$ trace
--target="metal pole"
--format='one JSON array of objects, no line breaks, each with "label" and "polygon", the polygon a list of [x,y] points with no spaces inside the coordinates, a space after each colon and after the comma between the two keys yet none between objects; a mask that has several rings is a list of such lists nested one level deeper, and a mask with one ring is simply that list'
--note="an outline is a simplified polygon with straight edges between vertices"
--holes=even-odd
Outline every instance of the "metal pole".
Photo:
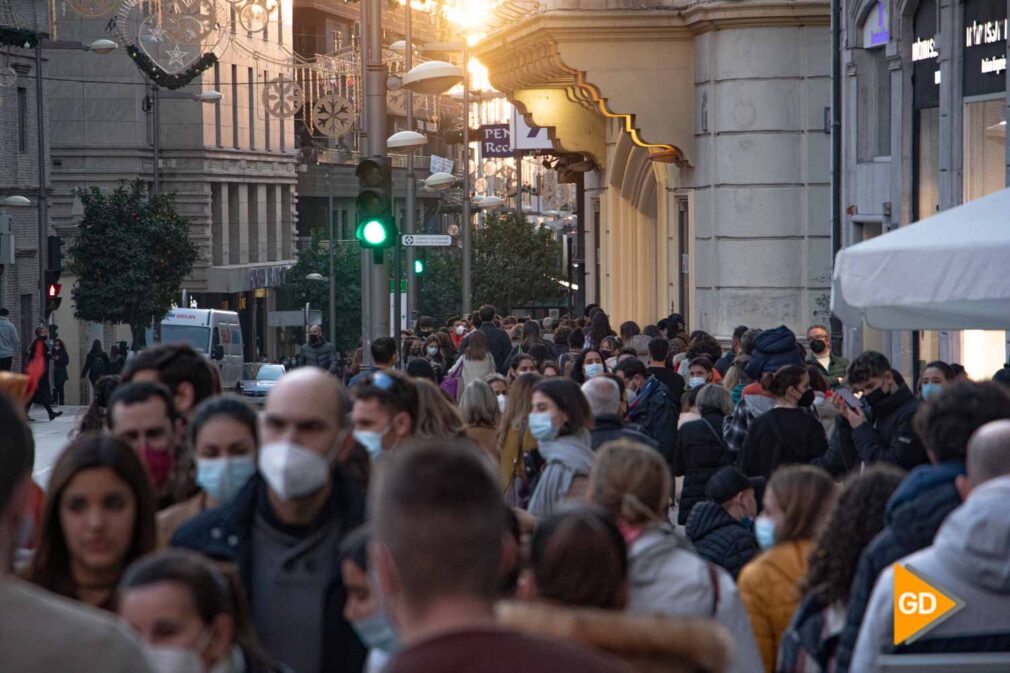
[{"label": "metal pole", "polygon": [[159,89],[156,85],[152,85],[153,134],[153,194],[157,195],[160,194],[160,102]]},{"label": "metal pole", "polygon": [[[416,180],[414,170],[414,151],[408,147],[406,174],[407,179],[406,190],[406,215],[404,223],[404,233],[414,233],[416,228]],[[416,251],[413,246],[406,249],[407,285],[406,312],[408,329],[412,321],[412,312],[417,312],[417,279],[414,273],[414,261],[416,257]],[[413,65],[412,24],[412,13],[411,0],[407,0],[405,4],[405,38],[406,46],[404,67],[408,73]],[[415,127],[412,91],[408,89],[406,95],[406,113],[408,130],[414,131]]]},{"label": "metal pole", "polygon": [[[831,215],[832,272],[834,267],[835,259],[842,246],[842,178],[841,174],[842,156],[842,66],[841,43],[841,0],[831,0],[831,42],[832,50],[831,73]],[[843,328],[841,322],[831,315],[832,352],[843,353],[842,344]]]},{"label": "metal pole", "polygon": [[333,201],[332,180],[332,164],[330,164],[327,173],[328,213],[328,235],[329,239],[328,254],[329,271],[328,276],[329,282],[328,286],[329,338],[331,344],[335,344],[335,286],[334,255],[335,235]]},{"label": "metal pole", "polygon": [[35,48],[36,72],[36,105],[38,130],[37,134],[38,148],[38,192],[37,201],[39,273],[38,278],[39,314],[45,321],[46,305],[46,275],[48,263],[48,224],[47,201],[46,167],[47,163],[45,149],[44,97],[42,68],[43,64],[41,43],[37,43]]},{"label": "metal pole", "polygon": [[[370,250],[362,249],[360,253],[361,299],[361,366],[369,366],[373,364],[370,350],[371,338],[371,273],[370,262],[372,255]],[[360,17],[359,22],[359,49],[361,69],[357,93],[365,94],[366,63],[365,42],[369,20],[367,2],[359,2]],[[368,128],[367,124],[368,114],[368,103],[367,96],[361,95],[362,107],[358,123],[358,138],[357,151],[359,159],[367,156]]]},{"label": "metal pole", "polygon": [[[402,345],[400,336],[402,327],[401,315],[402,305],[401,289],[402,267],[402,248],[399,239],[393,249],[394,257],[393,265],[394,269],[393,294],[394,299],[393,304],[393,337],[397,347],[398,354],[402,355],[401,350]],[[405,368],[405,364],[401,358],[399,364],[400,368]]]},{"label": "metal pole", "polygon": [[[363,52],[366,56],[366,121],[368,156],[383,157],[387,155],[386,138],[386,102],[385,97],[387,72],[381,58],[381,0],[362,0],[362,6],[367,10],[368,18],[364,33],[366,45]],[[369,333],[366,348],[370,349],[371,343],[376,337],[390,334],[390,306],[388,290],[389,280],[384,258],[384,250],[371,257],[370,290],[371,316]]]},{"label": "metal pole", "polygon": [[469,122],[470,88],[468,64],[469,56],[468,45],[464,37],[463,44],[463,142],[464,146],[463,167],[463,190],[462,209],[463,213],[462,232],[463,251],[462,260],[462,309],[465,316],[472,311],[471,265],[472,259],[472,229],[470,199],[469,157]]}]

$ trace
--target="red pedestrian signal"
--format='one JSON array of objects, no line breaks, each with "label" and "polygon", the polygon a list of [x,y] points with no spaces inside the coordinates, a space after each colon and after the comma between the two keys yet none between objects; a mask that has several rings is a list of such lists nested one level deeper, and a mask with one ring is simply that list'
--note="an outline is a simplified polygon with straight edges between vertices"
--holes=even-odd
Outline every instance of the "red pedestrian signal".
[{"label": "red pedestrian signal", "polygon": [[47,316],[59,309],[62,302],[62,298],[60,295],[62,287],[61,283],[47,283],[46,288],[46,316]]}]

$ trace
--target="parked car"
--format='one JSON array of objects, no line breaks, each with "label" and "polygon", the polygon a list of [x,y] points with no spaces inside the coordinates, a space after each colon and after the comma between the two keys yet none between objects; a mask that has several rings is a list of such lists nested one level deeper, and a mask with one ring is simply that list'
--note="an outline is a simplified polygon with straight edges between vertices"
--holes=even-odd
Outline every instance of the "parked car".
[{"label": "parked car", "polygon": [[240,390],[242,396],[254,400],[264,400],[272,388],[285,372],[285,367],[280,364],[263,364],[257,368],[254,378],[241,381]]}]

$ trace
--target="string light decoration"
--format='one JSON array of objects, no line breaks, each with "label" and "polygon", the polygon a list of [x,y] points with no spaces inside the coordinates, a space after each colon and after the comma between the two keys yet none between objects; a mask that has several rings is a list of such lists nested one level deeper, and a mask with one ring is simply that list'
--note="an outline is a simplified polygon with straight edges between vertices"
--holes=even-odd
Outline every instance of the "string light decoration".
[{"label": "string light decoration", "polygon": [[13,27],[0,26],[0,45],[18,47],[28,49],[34,48],[38,44],[39,40],[38,34],[29,29]]},{"label": "string light decoration", "polygon": [[182,88],[198,76],[218,62],[218,57],[213,53],[205,53],[191,66],[185,70],[176,74],[167,73],[159,67],[144,53],[136,47],[131,45],[126,48],[127,53],[141,71],[158,87],[170,90]]}]

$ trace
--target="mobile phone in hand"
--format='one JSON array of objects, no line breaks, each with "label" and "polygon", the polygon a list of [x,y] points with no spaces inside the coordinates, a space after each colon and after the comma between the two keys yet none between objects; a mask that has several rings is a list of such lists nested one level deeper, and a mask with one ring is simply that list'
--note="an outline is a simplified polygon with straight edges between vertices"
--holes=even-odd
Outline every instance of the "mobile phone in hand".
[{"label": "mobile phone in hand", "polygon": [[851,409],[856,410],[860,409],[861,407],[859,400],[854,395],[850,389],[846,388],[839,388],[836,392]]}]

